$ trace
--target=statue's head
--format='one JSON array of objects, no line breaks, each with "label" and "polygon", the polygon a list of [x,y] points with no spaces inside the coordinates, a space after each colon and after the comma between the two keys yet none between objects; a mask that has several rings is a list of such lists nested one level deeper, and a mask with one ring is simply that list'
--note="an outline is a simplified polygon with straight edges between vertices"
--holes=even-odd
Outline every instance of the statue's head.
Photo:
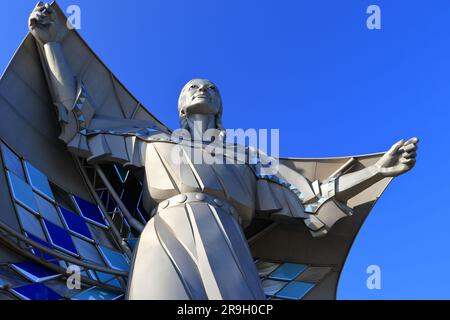
[{"label": "statue's head", "polygon": [[193,114],[209,114],[215,117],[215,128],[223,131],[222,122],[222,101],[220,93],[215,85],[210,80],[204,79],[192,79],[183,88],[180,94],[178,102],[178,109],[180,118],[181,128],[185,127],[186,122],[186,118]]}]

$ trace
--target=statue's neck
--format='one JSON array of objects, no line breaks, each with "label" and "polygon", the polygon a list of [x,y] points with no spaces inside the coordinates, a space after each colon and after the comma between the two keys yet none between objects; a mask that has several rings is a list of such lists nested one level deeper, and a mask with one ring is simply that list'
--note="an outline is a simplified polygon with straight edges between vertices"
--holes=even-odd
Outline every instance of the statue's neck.
[{"label": "statue's neck", "polygon": [[204,137],[204,133],[209,129],[215,129],[215,116],[211,114],[193,114],[187,117],[187,121],[188,129],[191,134],[191,138],[196,141],[202,141]]}]

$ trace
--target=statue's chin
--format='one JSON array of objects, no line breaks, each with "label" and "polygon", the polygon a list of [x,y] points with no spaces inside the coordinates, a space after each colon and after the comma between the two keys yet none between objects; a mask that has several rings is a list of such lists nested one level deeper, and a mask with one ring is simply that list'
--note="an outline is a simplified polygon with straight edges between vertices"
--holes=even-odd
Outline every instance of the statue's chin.
[{"label": "statue's chin", "polygon": [[184,107],[185,114],[189,116],[195,114],[216,114],[217,112],[216,108],[209,103],[209,102],[205,100],[201,100],[198,102]]}]

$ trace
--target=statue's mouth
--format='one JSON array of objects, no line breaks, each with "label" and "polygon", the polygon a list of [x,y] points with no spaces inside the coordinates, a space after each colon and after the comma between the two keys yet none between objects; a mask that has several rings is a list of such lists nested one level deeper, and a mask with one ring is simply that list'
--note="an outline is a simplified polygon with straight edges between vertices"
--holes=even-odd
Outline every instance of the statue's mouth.
[{"label": "statue's mouth", "polygon": [[206,99],[209,97],[206,95],[198,95],[193,97],[195,98],[193,99]]}]

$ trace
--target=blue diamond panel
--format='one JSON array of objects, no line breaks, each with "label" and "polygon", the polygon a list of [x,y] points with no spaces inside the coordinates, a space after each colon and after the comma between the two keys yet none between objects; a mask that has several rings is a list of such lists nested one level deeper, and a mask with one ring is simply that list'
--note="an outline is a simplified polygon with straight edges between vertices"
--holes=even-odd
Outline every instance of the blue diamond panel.
[{"label": "blue diamond panel", "polygon": [[277,268],[278,268],[280,264],[267,261],[257,261],[256,264],[257,269],[260,276],[260,277],[264,277],[269,275],[271,273]]},{"label": "blue diamond panel", "polygon": [[[34,248],[33,247],[32,251],[35,255],[48,261],[55,260],[56,258],[49,254],[38,249]],[[27,237],[31,240],[36,242],[41,245],[47,248],[52,249],[51,245],[48,243],[44,241],[43,241],[32,234],[31,233],[27,233]]]},{"label": "blue diamond panel", "polygon": [[271,273],[269,277],[273,279],[289,281],[293,280],[302,272],[307,268],[307,266],[302,264],[288,263],[284,263],[279,267],[275,270],[275,271]]},{"label": "blue diamond panel", "polygon": [[28,232],[26,233],[31,233],[35,235],[41,239],[44,240],[46,239],[43,229],[38,217],[26,209],[19,205],[16,205],[16,210],[21,224],[24,231]]},{"label": "blue diamond panel", "polygon": [[60,274],[43,266],[32,261],[27,261],[25,262],[15,263],[11,265],[12,268],[26,278],[31,281],[36,282],[40,282],[54,278],[59,276]]},{"label": "blue diamond panel", "polygon": [[29,163],[25,161],[25,166],[27,170],[28,176],[30,180],[31,185],[37,190],[49,198],[53,200],[54,200],[54,196],[47,178],[48,177]]},{"label": "blue diamond panel", "polygon": [[74,300],[116,300],[122,297],[124,295],[105,290],[97,287],[93,287],[89,289],[72,297],[71,299]]},{"label": "blue diamond panel", "polygon": [[84,260],[88,260],[89,262],[103,266],[105,266],[105,263],[102,258],[96,247],[91,243],[81,239],[75,236],[72,236],[72,239],[76,247],[79,254]]},{"label": "blue diamond panel", "polygon": [[22,299],[29,300],[59,300],[64,298],[58,294],[54,291],[46,286],[40,283],[35,283],[23,286],[12,289],[10,291]]},{"label": "blue diamond panel", "polygon": [[101,252],[110,266],[111,267],[115,269],[126,271],[128,271],[130,266],[129,265],[129,264],[122,253],[116,251],[102,246],[98,246]]},{"label": "blue diamond panel", "polygon": [[84,219],[74,213],[69,211],[62,207],[59,207],[60,210],[69,229],[70,230],[82,236],[91,240],[93,239]]},{"label": "blue diamond panel", "polygon": [[74,196],[75,201],[77,204],[81,212],[84,217],[99,224],[103,226],[106,226],[104,218],[98,206],[76,196]]},{"label": "blue diamond panel", "polygon": [[310,290],[314,287],[314,284],[310,283],[295,281],[293,281],[276,294],[276,297],[286,299],[298,300],[304,297],[308,292]]},{"label": "blue diamond panel", "polygon": [[10,183],[11,188],[15,199],[34,211],[37,213],[38,209],[31,186],[30,186],[24,181],[11,172],[8,172],[8,176]]},{"label": "blue diamond panel", "polygon": [[48,221],[44,220],[45,225],[48,231],[50,237],[53,244],[58,247],[76,255],[78,255],[78,254],[71,237],[68,231]]},{"label": "blue diamond panel", "polygon": [[120,288],[122,288],[122,287],[119,281],[113,275],[97,271],[96,270],[96,274],[99,281],[106,284]]},{"label": "blue diamond panel", "polygon": [[17,176],[23,180],[26,181],[26,180],[24,172],[20,158],[4,144],[2,144],[2,149],[4,164],[6,168],[12,172]]},{"label": "blue diamond panel", "polygon": [[61,227],[63,226],[61,219],[53,203],[50,202],[45,199],[37,194],[35,194],[35,197],[39,211],[39,212],[44,218]]},{"label": "blue diamond panel", "polygon": [[262,281],[262,284],[265,295],[270,297],[274,295],[282,289],[288,282],[274,280],[268,279],[266,279]]}]

